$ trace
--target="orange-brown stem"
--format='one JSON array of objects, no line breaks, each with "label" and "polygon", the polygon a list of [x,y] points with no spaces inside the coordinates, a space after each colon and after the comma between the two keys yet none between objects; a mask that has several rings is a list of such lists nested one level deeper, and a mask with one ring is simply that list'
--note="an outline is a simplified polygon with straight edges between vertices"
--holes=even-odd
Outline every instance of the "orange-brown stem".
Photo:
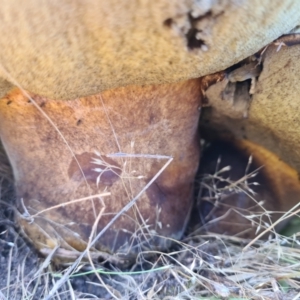
[{"label": "orange-brown stem", "polygon": [[[13,168],[18,200],[18,221],[23,231],[39,250],[57,246],[69,250],[84,250],[91,234],[92,226],[101,213],[95,235],[130,201],[153,179],[168,161],[169,156],[173,158],[172,162],[141,196],[133,207],[122,215],[104,234],[96,244],[94,249],[111,253],[133,254],[143,249],[162,249],[169,245],[168,238],[180,238],[184,230],[191,207],[193,181],[198,165],[200,151],[197,130],[201,99],[200,80],[197,79],[179,83],[153,86],[130,86],[107,91],[93,96],[67,101],[52,100],[31,94],[32,101],[16,88],[0,101],[0,130],[1,138]],[[110,196],[97,197],[70,204],[75,199],[101,194],[110,192]],[[53,206],[66,203],[65,205],[49,210]]]}]

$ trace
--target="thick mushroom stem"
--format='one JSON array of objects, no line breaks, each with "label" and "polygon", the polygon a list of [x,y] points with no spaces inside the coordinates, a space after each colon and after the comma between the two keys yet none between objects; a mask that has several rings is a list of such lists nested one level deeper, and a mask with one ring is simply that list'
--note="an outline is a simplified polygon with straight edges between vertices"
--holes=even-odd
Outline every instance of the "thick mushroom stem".
[{"label": "thick mushroom stem", "polygon": [[56,247],[72,251],[84,251],[90,238],[95,237],[131,200],[133,205],[128,211],[124,211],[120,216],[103,234],[91,250],[122,255],[128,257],[143,249],[163,249],[169,245],[172,238],[180,238],[184,230],[190,212],[194,178],[198,165],[200,149],[197,128],[201,102],[200,79],[195,79],[179,83],[153,86],[130,86],[107,91],[93,96],[67,101],[50,100],[36,95],[26,95],[16,88],[0,100],[0,128],[1,138],[13,168],[17,194],[17,220],[22,230],[41,252]]}]

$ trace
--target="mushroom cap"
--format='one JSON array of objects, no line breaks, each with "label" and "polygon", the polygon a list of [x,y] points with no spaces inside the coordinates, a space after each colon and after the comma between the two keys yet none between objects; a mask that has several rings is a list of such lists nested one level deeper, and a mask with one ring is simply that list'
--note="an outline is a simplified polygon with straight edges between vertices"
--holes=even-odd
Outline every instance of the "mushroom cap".
[{"label": "mushroom cap", "polygon": [[[1,27],[0,44],[0,77],[21,86],[34,93],[53,99],[72,99],[97,93],[105,90],[133,84],[139,85],[150,84],[170,83],[198,77],[224,69],[249,56],[279,36],[291,30],[300,23],[300,2],[291,0],[268,0],[263,1],[255,0],[219,0],[214,1],[202,0],[180,0],[110,1],[78,0],[70,1],[46,0],[42,2],[35,0],[20,1],[2,0],[0,10]],[[6,91],[0,83],[2,96]]]}]

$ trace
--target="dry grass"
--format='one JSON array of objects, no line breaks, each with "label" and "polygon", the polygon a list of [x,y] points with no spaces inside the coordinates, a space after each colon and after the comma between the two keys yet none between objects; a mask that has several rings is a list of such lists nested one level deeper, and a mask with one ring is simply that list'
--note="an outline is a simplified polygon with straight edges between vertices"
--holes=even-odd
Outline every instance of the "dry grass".
[{"label": "dry grass", "polygon": [[132,299],[265,299],[300,299],[300,248],[299,235],[294,234],[290,239],[277,234],[268,241],[255,241],[249,246],[249,241],[238,238],[218,235],[205,235],[201,231],[188,234],[182,241],[174,241],[174,245],[169,253],[154,252],[141,252],[133,266],[126,270],[121,270],[109,264],[86,263],[80,262],[70,268],[75,270],[61,282],[61,278],[71,269],[55,266],[50,261],[52,253],[46,258],[41,258],[18,234],[12,220],[13,191],[11,185],[12,181],[11,172],[6,163],[0,166],[0,172],[4,175],[1,182],[1,197],[6,202],[1,202],[0,219],[0,266],[2,275],[0,281],[0,299]]},{"label": "dry grass", "polygon": [[[246,251],[242,251],[246,242],[240,239],[221,236],[203,236],[188,237],[183,241],[176,244],[170,253],[153,253],[153,258],[145,260],[141,252],[136,265],[127,270],[120,270],[108,265],[104,266],[95,264],[95,268],[88,264],[80,264],[77,269],[55,293],[52,299],[69,299],[92,298],[115,299],[250,299],[298,299],[300,288],[300,249],[293,247],[297,243],[292,239],[276,238],[267,242],[257,242]],[[51,289],[65,270],[57,268],[38,256],[16,233],[13,228],[9,228],[5,237],[1,241],[1,268],[3,276],[0,282],[0,299],[47,299]],[[94,273],[96,268],[100,275],[100,281]]]}]

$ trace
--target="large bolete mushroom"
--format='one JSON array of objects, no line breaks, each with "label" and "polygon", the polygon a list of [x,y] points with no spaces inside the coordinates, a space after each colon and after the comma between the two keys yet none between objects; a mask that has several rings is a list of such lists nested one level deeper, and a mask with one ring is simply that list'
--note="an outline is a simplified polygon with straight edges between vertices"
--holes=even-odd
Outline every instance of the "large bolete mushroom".
[{"label": "large bolete mushroom", "polygon": [[[294,1],[170,1],[166,0],[152,1],[43,1],[31,0],[24,2],[3,0],[0,9],[1,26],[0,71],[1,81],[0,122],[0,135],[14,172],[17,195],[17,219],[22,231],[42,253],[46,253],[56,247],[74,254],[84,250],[91,239],[101,232],[101,236],[91,248],[96,256],[105,257],[105,252],[129,259],[142,249],[165,249],[173,238],[180,238],[185,228],[192,205],[193,183],[198,165],[200,153],[198,130],[198,118],[208,80],[200,77],[224,70],[252,55],[283,34],[288,33],[300,23],[300,4]],[[224,72],[212,77],[211,83],[222,80]],[[115,216],[119,217],[110,225]]]}]

